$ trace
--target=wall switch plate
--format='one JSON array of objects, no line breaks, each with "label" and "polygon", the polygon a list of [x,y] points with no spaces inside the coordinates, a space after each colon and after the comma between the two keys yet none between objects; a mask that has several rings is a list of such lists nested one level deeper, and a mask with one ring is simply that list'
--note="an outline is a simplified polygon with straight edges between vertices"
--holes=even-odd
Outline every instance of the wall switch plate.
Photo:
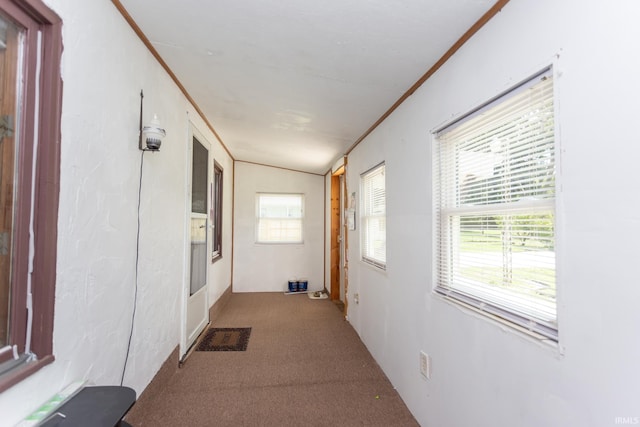
[{"label": "wall switch plate", "polygon": [[427,354],[421,350],[420,355],[420,371],[423,377],[427,379],[431,379],[431,367],[432,369],[431,357]]}]

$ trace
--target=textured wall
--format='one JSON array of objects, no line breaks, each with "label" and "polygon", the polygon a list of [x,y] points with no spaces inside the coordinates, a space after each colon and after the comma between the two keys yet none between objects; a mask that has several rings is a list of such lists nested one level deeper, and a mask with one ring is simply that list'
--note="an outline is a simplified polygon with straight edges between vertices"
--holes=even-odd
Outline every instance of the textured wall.
[{"label": "textured wall", "polygon": [[228,256],[211,267],[211,304],[230,284],[230,229],[232,163],[182,94],[110,2],[106,0],[87,2],[63,0],[48,0],[47,4],[63,18],[64,51],[62,61],[63,92],[60,201],[56,299],[53,345],[56,361],[28,379],[4,392],[0,398],[1,425],[12,425],[72,381],[85,380],[94,384],[118,384],[121,378],[130,330],[135,284],[137,202],[141,153],[137,148],[140,90],[144,90],[145,123],[157,113],[167,134],[160,153],[145,153],[141,205],[138,303],[130,357],[123,383],[142,391],[180,341],[185,250],[186,187],[188,159],[186,150],[189,119],[195,124],[212,144],[213,156],[225,168],[225,225],[228,231],[223,236]]},{"label": "textured wall", "polygon": [[[513,0],[430,79],[349,155],[348,172],[349,190],[358,188],[359,174],[381,161],[386,160],[387,198],[387,272],[379,272],[359,262],[358,233],[350,233],[350,296],[359,293],[360,303],[349,300],[349,319],[421,424],[427,426],[614,426],[617,417],[640,419],[640,370],[636,367],[640,356],[640,289],[637,277],[637,243],[640,238],[640,186],[636,165],[640,150],[636,128],[639,92],[640,5],[637,1],[596,2]],[[432,245],[431,132],[450,119],[493,97],[551,63],[555,66],[559,132],[558,224],[557,229],[559,348],[549,347],[443,300],[433,293]],[[432,354],[433,379],[422,380],[419,371],[419,350]]]}]

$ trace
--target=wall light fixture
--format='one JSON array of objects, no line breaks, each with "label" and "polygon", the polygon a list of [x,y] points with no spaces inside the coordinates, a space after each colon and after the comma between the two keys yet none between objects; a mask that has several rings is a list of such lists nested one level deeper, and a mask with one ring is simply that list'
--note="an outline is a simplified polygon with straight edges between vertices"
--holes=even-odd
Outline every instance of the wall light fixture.
[{"label": "wall light fixture", "polygon": [[154,114],[152,121],[147,125],[143,127],[142,123],[143,121],[143,92],[141,89],[140,96],[140,118],[139,141],[139,149],[143,151],[159,151],[163,139],[166,135],[165,129],[161,128],[157,115]]}]

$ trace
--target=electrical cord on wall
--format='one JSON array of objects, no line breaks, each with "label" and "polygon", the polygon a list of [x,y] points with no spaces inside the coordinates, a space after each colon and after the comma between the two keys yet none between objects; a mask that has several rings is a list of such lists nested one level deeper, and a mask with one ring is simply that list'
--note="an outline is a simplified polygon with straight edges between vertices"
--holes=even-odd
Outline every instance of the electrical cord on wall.
[{"label": "electrical cord on wall", "polygon": [[137,306],[138,284],[139,257],[140,235],[140,217],[141,195],[143,171],[144,154],[146,150],[142,150],[141,155],[140,167],[139,186],[138,193],[137,216],[136,245],[135,260],[135,277],[134,298],[131,322],[131,327],[128,341],[126,354],[120,384],[121,387],[123,384],[131,347],[132,338],[134,329],[134,324]]}]

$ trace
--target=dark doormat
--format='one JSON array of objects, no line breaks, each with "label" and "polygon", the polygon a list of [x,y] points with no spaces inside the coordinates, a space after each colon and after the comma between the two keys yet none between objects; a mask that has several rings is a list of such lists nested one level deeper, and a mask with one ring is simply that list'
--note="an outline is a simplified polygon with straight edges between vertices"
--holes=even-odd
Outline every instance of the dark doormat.
[{"label": "dark doormat", "polygon": [[213,328],[209,329],[195,351],[246,351],[251,331],[251,327],[247,328]]}]

